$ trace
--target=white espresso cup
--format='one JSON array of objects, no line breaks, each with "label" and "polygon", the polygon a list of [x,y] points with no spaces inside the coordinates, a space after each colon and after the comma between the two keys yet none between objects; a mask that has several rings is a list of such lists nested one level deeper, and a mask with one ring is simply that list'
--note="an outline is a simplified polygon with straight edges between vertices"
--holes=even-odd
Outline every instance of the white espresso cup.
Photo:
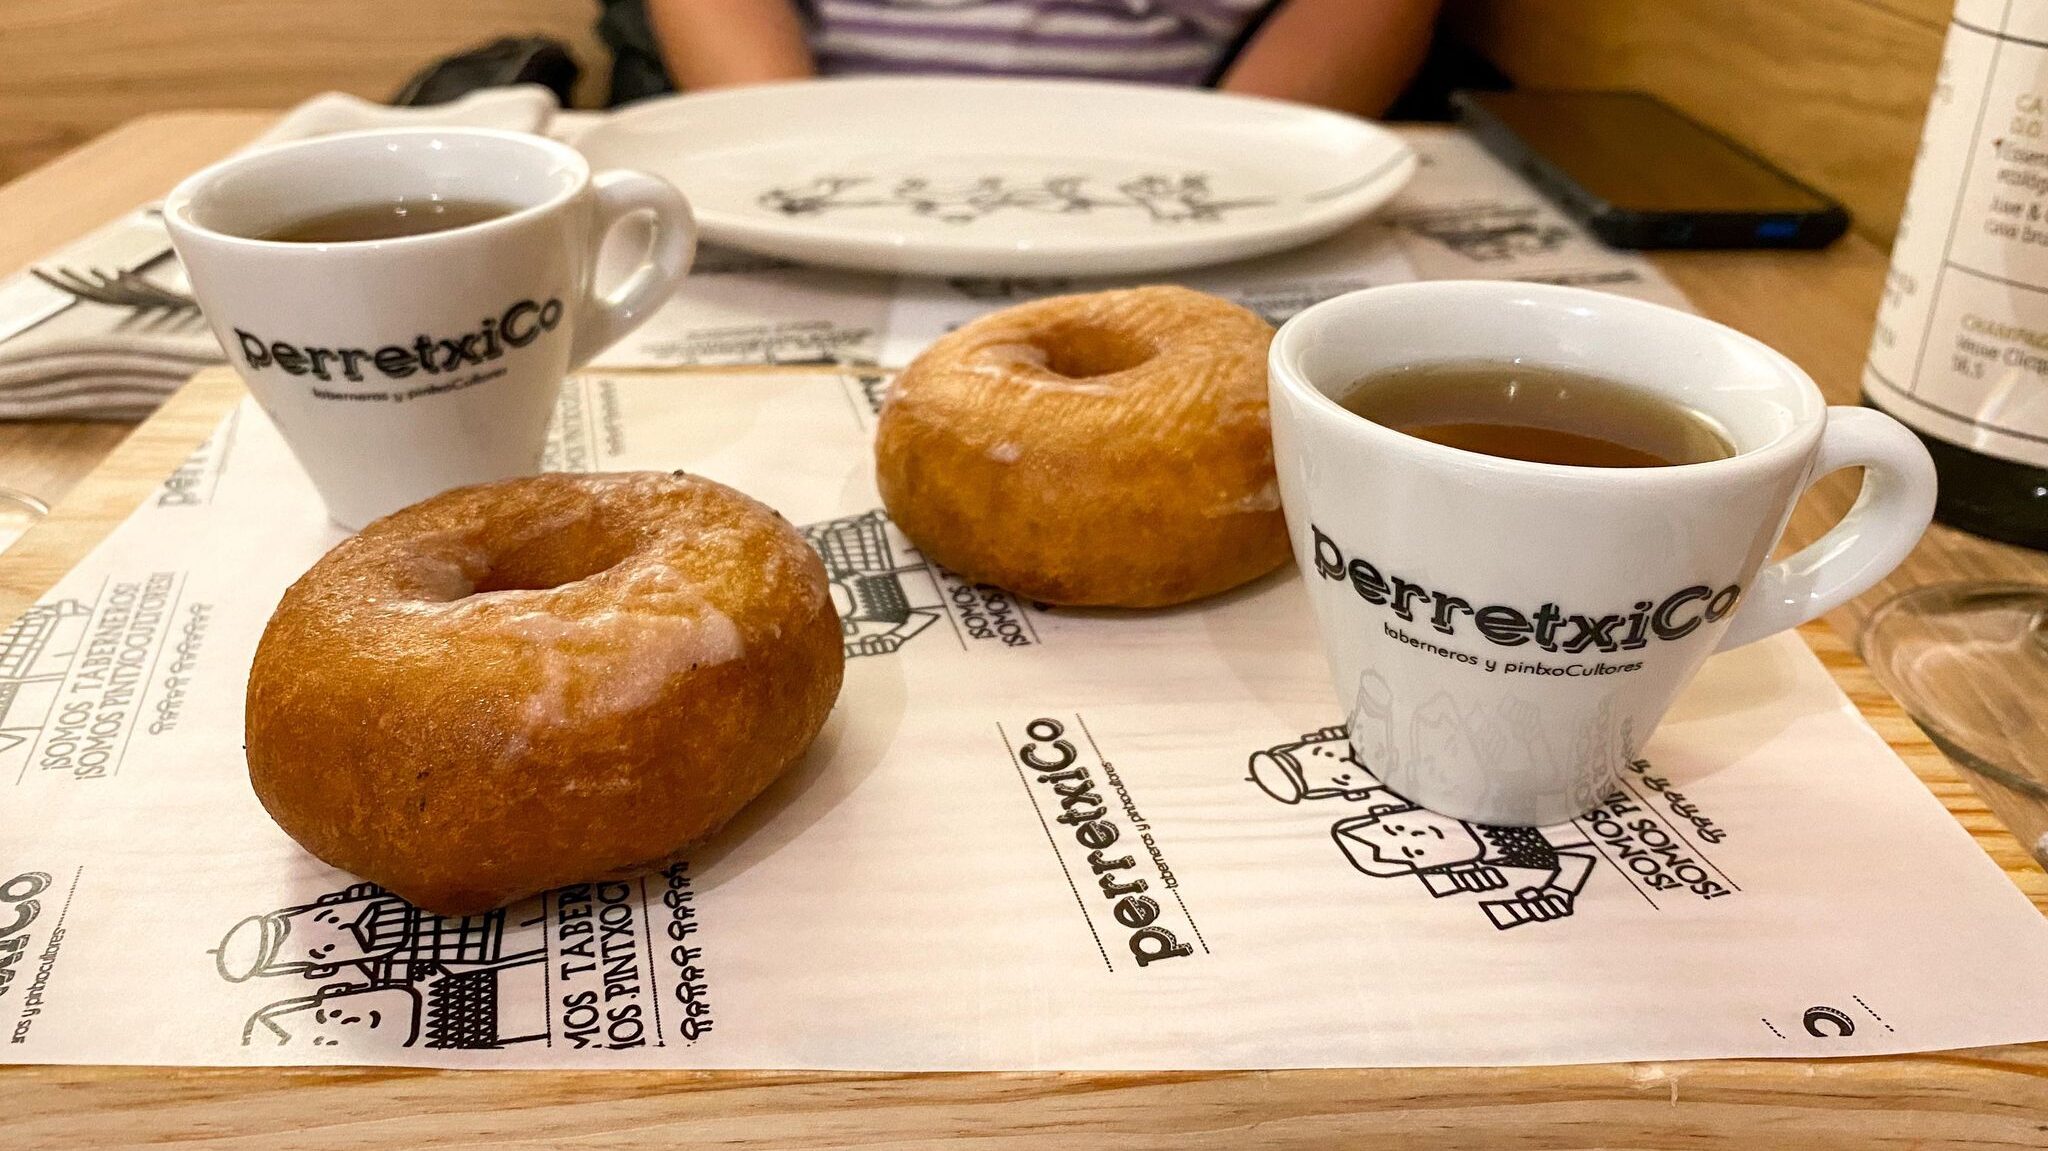
[{"label": "white espresso cup", "polygon": [[[1923,533],[1932,513],[1936,478],[1927,452],[1906,428],[1872,409],[1828,406],[1810,378],[1784,356],[1733,330],[1685,312],[1592,291],[1510,282],[1432,282],[1360,290],[1308,308],[1281,327],[1270,349],[1270,391],[1276,463],[1289,528],[1358,757],[1389,787],[1428,809],[1481,824],[1542,825],[1569,820],[1600,801],[1707,656],[1800,624],[1867,589],[1900,563]],[[1338,404],[1360,378],[1423,364],[1490,364],[1557,368],[1660,395],[1712,421],[1735,451],[1725,459],[1663,467],[1599,468],[1525,462],[1447,447],[1373,423]],[[1850,466],[1864,468],[1860,498],[1831,532],[1783,561],[1765,565],[1801,493],[1820,477]]]},{"label": "white espresso cup", "polygon": [[[164,217],[204,314],[256,399],[278,426],[336,522],[350,529],[451,487],[530,473],[537,469],[562,378],[640,324],[673,293],[695,254],[696,228],[688,202],[673,186],[652,175],[626,171],[593,172],[577,151],[539,136],[479,128],[421,127],[358,132],[281,145],[232,158],[184,180],[164,203]],[[474,224],[395,238],[338,242],[295,242],[264,239],[296,223],[361,206],[438,201],[484,201],[509,210]],[[635,266],[606,291],[595,284],[599,250],[616,226],[630,218],[650,225],[620,230],[646,245]]]}]

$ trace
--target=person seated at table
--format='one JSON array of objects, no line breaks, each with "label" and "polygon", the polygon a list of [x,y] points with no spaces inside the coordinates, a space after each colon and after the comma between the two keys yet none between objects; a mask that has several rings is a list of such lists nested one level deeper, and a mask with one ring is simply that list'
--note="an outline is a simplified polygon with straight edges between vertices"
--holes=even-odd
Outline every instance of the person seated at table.
[{"label": "person seated at table", "polygon": [[1369,115],[1382,114],[1412,77],[1428,46],[1438,0],[609,0],[600,29],[616,51],[613,103],[676,88],[687,91],[815,76],[891,74],[1040,76],[1209,86]]}]

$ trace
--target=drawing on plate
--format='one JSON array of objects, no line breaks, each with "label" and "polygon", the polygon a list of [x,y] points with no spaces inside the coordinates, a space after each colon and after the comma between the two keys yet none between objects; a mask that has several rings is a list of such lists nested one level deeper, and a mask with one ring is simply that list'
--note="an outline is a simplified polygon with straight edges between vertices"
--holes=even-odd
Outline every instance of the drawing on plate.
[{"label": "drawing on plate", "polygon": [[771,188],[756,198],[761,207],[788,217],[812,217],[851,211],[896,211],[953,225],[968,225],[1001,213],[1092,214],[1107,211],[1133,211],[1155,225],[1220,222],[1230,212],[1274,204],[1272,197],[1218,198],[1208,173],[1154,174],[1134,176],[1104,188],[1105,179],[1086,175],[1062,175],[1034,178],[989,175],[953,183],[912,175],[887,184],[867,176],[825,175],[800,184]]},{"label": "drawing on plate", "polygon": [[1498,827],[1459,820],[1424,810],[1384,786],[1358,758],[1342,724],[1307,733],[1299,739],[1251,753],[1249,780],[1278,802],[1334,801],[1332,811],[1348,812],[1329,829],[1336,845],[1355,871],[1378,878],[1413,877],[1434,898],[1476,894],[1480,907],[1498,930],[1571,916],[1596,859],[1595,849],[1574,829]]},{"label": "drawing on plate", "polygon": [[940,619],[944,609],[938,585],[928,565],[894,527],[884,512],[879,509],[809,525],[799,529],[824,560],[842,627],[846,658],[892,653]]},{"label": "drawing on plate", "polygon": [[244,1027],[244,1045],[363,1046],[494,1049],[548,1038],[545,948],[539,917],[515,924],[516,940],[507,941],[507,911],[462,917],[432,915],[374,884],[359,883],[302,904],[247,917],[230,928],[213,954],[218,975],[235,984],[258,978],[301,979],[319,983],[310,993],[282,998],[257,1012]]}]

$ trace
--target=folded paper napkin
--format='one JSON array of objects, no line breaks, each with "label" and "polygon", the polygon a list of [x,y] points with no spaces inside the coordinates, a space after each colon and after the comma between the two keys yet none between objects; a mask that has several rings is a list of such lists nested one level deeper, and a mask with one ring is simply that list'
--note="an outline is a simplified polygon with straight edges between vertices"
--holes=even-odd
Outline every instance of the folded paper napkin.
[{"label": "folded paper napkin", "polygon": [[[0,281],[0,419],[141,419],[197,370],[225,359],[200,314],[157,211],[151,205],[103,227]],[[537,84],[485,90],[448,104],[421,108],[391,108],[339,93],[320,94],[293,109],[250,147],[363,128],[409,124],[450,124],[541,132],[557,110],[553,94]]]}]

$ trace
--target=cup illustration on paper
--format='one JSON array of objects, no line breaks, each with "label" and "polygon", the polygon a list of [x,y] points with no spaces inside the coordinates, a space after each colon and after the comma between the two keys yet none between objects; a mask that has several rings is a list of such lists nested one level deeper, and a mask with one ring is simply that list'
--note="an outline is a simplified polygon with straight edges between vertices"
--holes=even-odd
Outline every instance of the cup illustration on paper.
[{"label": "cup illustration on paper", "polygon": [[[312,993],[282,999],[256,1012],[243,1031],[244,1046],[293,1046],[403,1049],[408,1047],[494,1049],[547,1038],[546,951],[538,933],[520,933],[530,946],[507,940],[507,912],[453,918],[430,914],[376,885],[362,883],[320,896],[312,902],[247,917],[231,927],[213,954],[217,973],[230,983],[295,977],[321,983]],[[533,927],[533,919],[513,926]]]},{"label": "cup illustration on paper", "polygon": [[1295,741],[1252,753],[1249,760],[1252,781],[1273,798],[1289,805],[1309,800],[1336,799],[1367,803],[1371,811],[1404,809],[1412,806],[1384,786],[1360,761],[1345,737],[1346,727],[1339,725],[1312,732]]},{"label": "cup illustration on paper", "polygon": [[834,604],[842,625],[844,653],[847,658],[893,653],[940,618],[944,609],[928,564],[914,554],[883,511],[872,511],[808,525],[799,529],[825,562]]},{"label": "cup illustration on paper", "polygon": [[[1248,761],[1250,781],[1275,800],[1289,804],[1329,800],[1333,810],[1352,813],[1332,824],[1330,835],[1356,871],[1377,878],[1414,877],[1435,898],[1477,894],[1480,907],[1498,930],[1570,917],[1596,862],[1595,849],[1573,829],[1501,827],[1463,821],[1424,810],[1384,786],[1360,760],[1344,724],[1307,733],[1299,739],[1251,753]],[[1359,738],[1368,745],[1389,746],[1389,733],[1364,731]]]}]

